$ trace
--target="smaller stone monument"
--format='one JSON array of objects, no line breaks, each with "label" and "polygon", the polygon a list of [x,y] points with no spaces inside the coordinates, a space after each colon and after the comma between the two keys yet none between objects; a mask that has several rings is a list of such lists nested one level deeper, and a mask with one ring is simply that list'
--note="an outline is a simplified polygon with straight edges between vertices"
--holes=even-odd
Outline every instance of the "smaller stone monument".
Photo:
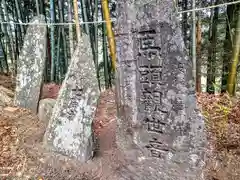
[{"label": "smaller stone monument", "polygon": [[38,108],[38,104],[40,93],[43,77],[43,72],[45,67],[46,45],[46,25],[39,25],[39,23],[45,23],[45,19],[43,15],[39,15],[41,16],[34,17],[30,23],[34,23],[28,26],[26,35],[24,39],[24,44],[20,55],[17,64],[16,90],[14,100],[14,105],[29,109],[36,113]]},{"label": "smaller stone monument", "polygon": [[44,138],[45,144],[52,150],[76,159],[82,162],[89,160],[93,155],[93,141],[92,122],[94,117],[98,99],[100,94],[93,60],[92,53],[88,36],[84,34],[81,38],[81,40],[73,55],[66,77],[59,92],[58,98],[53,110],[52,116]]}]

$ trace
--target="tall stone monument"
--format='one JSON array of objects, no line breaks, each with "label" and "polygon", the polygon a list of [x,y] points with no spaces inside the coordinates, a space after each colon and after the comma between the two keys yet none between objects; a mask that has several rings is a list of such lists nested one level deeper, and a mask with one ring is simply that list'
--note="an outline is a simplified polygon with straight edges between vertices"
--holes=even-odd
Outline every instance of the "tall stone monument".
[{"label": "tall stone monument", "polygon": [[124,169],[120,170],[120,179],[157,180],[198,180],[203,178],[202,168],[204,167],[206,140],[204,122],[203,118],[196,105],[195,88],[193,84],[191,60],[187,56],[184,43],[174,10],[173,1],[169,0],[122,0],[117,2],[117,19],[115,32],[116,36],[117,56],[118,61],[117,66],[117,78],[119,85],[117,93],[119,98],[119,114],[117,134],[117,144],[123,151],[130,163]]},{"label": "tall stone monument", "polygon": [[14,104],[21,107],[30,109],[34,112],[37,113],[38,104],[40,93],[43,77],[43,72],[45,67],[46,45],[46,25],[39,25],[39,23],[45,23],[45,19],[43,15],[33,17],[33,20],[29,23],[34,23],[29,25],[27,31],[26,35],[24,39],[24,44],[21,51],[17,64],[16,90],[14,100]]},{"label": "tall stone monument", "polygon": [[84,34],[81,38],[79,44],[74,53],[64,81],[61,88],[55,105],[52,114],[44,139],[46,147],[47,145],[52,150],[76,159],[82,162],[89,160],[93,155],[93,142],[92,122],[94,117],[98,99],[100,94],[98,86],[98,83],[95,71],[95,67],[93,61],[92,53],[88,36]]}]

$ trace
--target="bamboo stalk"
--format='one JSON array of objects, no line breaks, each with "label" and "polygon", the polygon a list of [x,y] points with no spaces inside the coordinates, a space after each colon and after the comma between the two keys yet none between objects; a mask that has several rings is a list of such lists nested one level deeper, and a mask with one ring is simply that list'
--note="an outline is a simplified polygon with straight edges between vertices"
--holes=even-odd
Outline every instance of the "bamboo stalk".
[{"label": "bamboo stalk", "polygon": [[106,30],[106,26],[103,22],[102,27],[102,31],[103,47],[103,54],[104,68],[104,72],[105,88],[108,89],[109,87],[109,78],[110,80],[109,71],[108,55],[107,52],[107,43],[105,34]]},{"label": "bamboo stalk", "polygon": [[[55,69],[55,36],[54,38],[55,28],[53,24],[51,27],[51,81],[54,81]],[[50,9],[51,23],[54,23],[55,21],[55,9],[54,0],[51,0],[50,3]]]},{"label": "bamboo stalk", "polygon": [[0,60],[0,71],[1,73],[4,72],[3,63],[1,58]]},{"label": "bamboo stalk", "polygon": [[[101,91],[100,76],[98,69],[98,24],[96,23],[94,25],[94,31],[95,35],[94,33],[95,41],[94,39],[95,43],[95,63],[97,75],[99,87],[100,92]],[[95,0],[94,5],[95,5],[94,10],[95,17],[94,20],[96,22],[98,21],[98,0]]]},{"label": "bamboo stalk", "polygon": [[200,15],[199,15],[197,23],[197,45],[196,49],[197,53],[197,60],[196,75],[196,90],[197,92],[201,92],[201,63],[202,65],[201,60],[201,48],[202,42],[201,44],[202,38],[201,33],[202,35],[201,28],[201,19]]},{"label": "bamboo stalk", "polygon": [[61,31],[62,30],[58,29],[58,34],[57,49],[57,54],[56,69],[56,80],[59,84],[61,80],[60,62],[60,47],[61,43],[60,45],[61,41]]},{"label": "bamboo stalk", "polygon": [[[86,5],[84,0],[81,0],[82,11],[83,15],[82,13],[83,17],[83,22],[87,22],[88,20],[87,12],[86,8],[87,10]],[[89,25],[88,24],[84,24],[85,29],[86,33],[86,34],[90,34],[89,27]]]},{"label": "bamboo stalk", "polygon": [[[6,73],[9,73],[9,69],[7,59],[7,55],[4,48],[3,40],[4,39],[0,38],[0,43],[4,57],[4,62],[2,62],[2,65],[5,70],[6,68]],[[3,63],[4,65],[5,63],[5,69],[4,67]]]},{"label": "bamboo stalk", "polygon": [[80,41],[81,33],[79,21],[78,12],[78,7],[77,0],[73,0],[74,11],[74,15],[76,26],[77,41],[79,42]]},{"label": "bamboo stalk", "polygon": [[[192,57],[193,67],[192,71],[194,80],[194,84],[196,84],[196,14],[194,10],[192,13]],[[195,0],[192,0],[192,8],[195,9]]]},{"label": "bamboo stalk", "polygon": [[235,93],[236,78],[237,74],[237,68],[239,60],[240,48],[240,9],[238,6],[238,11],[236,31],[235,34],[233,50],[232,57],[232,61],[229,74],[228,76],[228,80],[227,89],[228,92],[232,97]]},{"label": "bamboo stalk", "polygon": [[[70,51],[70,57],[72,56],[74,51],[73,46],[74,46],[73,43],[74,45],[73,40],[73,28],[72,24],[69,24],[69,37]],[[68,0],[68,21],[71,22],[72,22],[72,4],[71,0]],[[68,64],[70,64],[70,60],[69,59]]]},{"label": "bamboo stalk", "polygon": [[[17,31],[18,27],[17,29],[15,25],[15,45],[16,43],[15,48],[16,48],[15,51],[15,60],[18,61],[19,59],[19,43],[18,36],[20,36],[19,33],[18,29]],[[17,64],[16,62],[14,67],[17,71]]]},{"label": "bamboo stalk", "polygon": [[[67,50],[66,40],[65,37],[66,39],[65,35],[65,31],[64,26],[60,26],[59,28],[60,28],[62,36],[63,43],[64,59],[65,62],[64,63],[65,67],[63,67],[65,70],[66,71],[68,63]],[[64,23],[64,13],[63,4],[63,0],[58,0],[59,13],[60,17],[60,22],[63,23]]]},{"label": "bamboo stalk", "polygon": [[108,6],[108,1],[106,0],[102,0],[102,5],[103,15],[106,22],[106,27],[107,31],[108,41],[110,52],[110,53],[112,60],[112,68],[115,73],[116,65],[116,48],[114,34],[112,28],[112,26],[110,16],[110,12]]},{"label": "bamboo stalk", "polygon": [[[15,4],[17,12],[18,18],[21,22],[23,22],[21,10],[21,8],[20,8],[18,0],[15,0]],[[23,38],[24,36],[24,29],[23,25],[20,24],[21,34]]]},{"label": "bamboo stalk", "polygon": [[37,15],[40,15],[40,11],[39,4],[38,0],[36,0],[36,5]]},{"label": "bamboo stalk", "polygon": [[230,70],[230,65],[229,61],[231,58],[232,51],[233,45],[233,31],[232,33],[233,24],[236,24],[232,22],[234,21],[234,19],[235,5],[229,5],[228,7],[227,5],[226,20],[225,36],[225,40],[223,46],[224,49],[223,54],[222,71],[222,77],[221,88],[221,92],[224,93],[227,91],[227,88],[228,74]]},{"label": "bamboo stalk", "polygon": [[[14,56],[15,58],[14,44],[13,40],[12,31],[9,25],[7,24],[2,26],[6,27],[5,28],[5,32],[4,32],[7,38],[7,40],[9,44],[9,46],[8,46],[11,59],[12,67],[11,66],[12,70],[11,70],[13,74],[13,76],[16,72],[15,65],[16,62]],[[10,21],[9,16],[7,9],[6,1],[4,0],[2,0],[4,11],[6,13],[4,16],[2,9],[1,11],[2,19],[3,21],[5,16],[7,22],[9,22]]]}]

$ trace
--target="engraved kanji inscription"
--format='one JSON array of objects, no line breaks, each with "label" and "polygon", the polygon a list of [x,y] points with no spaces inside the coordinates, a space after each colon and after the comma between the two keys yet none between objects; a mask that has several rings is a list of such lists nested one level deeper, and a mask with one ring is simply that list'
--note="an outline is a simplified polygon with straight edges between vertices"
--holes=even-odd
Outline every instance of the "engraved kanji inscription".
[{"label": "engraved kanji inscription", "polygon": [[158,158],[162,158],[162,157],[165,153],[169,151],[168,147],[166,146],[168,145],[166,145],[157,139],[158,138],[153,137],[152,140],[150,140],[148,145],[144,146],[150,151],[151,156],[154,157]]},{"label": "engraved kanji inscription", "polygon": [[151,82],[158,82],[162,80],[162,74],[161,70],[156,68],[152,68],[151,71]]},{"label": "engraved kanji inscription", "polygon": [[152,48],[156,48],[156,46],[155,42],[154,37],[142,37],[144,38],[140,38],[140,49],[144,50],[145,49]]},{"label": "engraved kanji inscription", "polygon": [[153,97],[151,92],[147,91],[143,91],[140,98],[141,101],[153,102]]},{"label": "engraved kanji inscription", "polygon": [[161,104],[155,104],[154,107],[154,112],[158,112],[162,113],[167,114],[168,112],[166,108],[167,107],[165,107]]},{"label": "engraved kanji inscription", "polygon": [[147,130],[153,132],[159,133],[163,133],[164,129],[164,126],[167,124],[160,118],[162,117],[147,117],[144,119],[144,123],[148,124],[147,125]]},{"label": "engraved kanji inscription", "polygon": [[142,92],[147,92],[151,93],[152,92],[151,85],[149,82],[144,82],[146,83],[141,83],[141,88]]},{"label": "engraved kanji inscription", "polygon": [[156,39],[155,41],[156,33],[154,30],[151,30],[149,31],[140,32],[139,35],[138,39],[139,41],[139,46],[138,63],[138,67],[150,67],[148,68],[157,67],[162,67],[162,60],[160,52],[161,48],[160,47],[156,45]]},{"label": "engraved kanji inscription", "polygon": [[156,104],[162,104],[162,92],[155,90],[153,92],[153,102]]},{"label": "engraved kanji inscription", "polygon": [[146,68],[141,68],[140,70],[139,68],[140,78],[140,82],[143,83],[151,82],[155,83],[161,81],[162,79],[162,74],[161,69],[155,68],[148,69]]},{"label": "engraved kanji inscription", "polygon": [[146,67],[150,68],[154,67],[157,68],[155,67],[161,68],[162,66],[163,60],[160,55],[160,51],[157,49],[147,49],[143,51],[141,51],[139,52],[138,57],[139,66],[140,68],[142,67]]},{"label": "engraved kanji inscription", "polygon": [[[177,15],[174,11],[174,2],[167,0],[135,0],[133,1],[117,1],[119,18],[116,24],[116,34],[118,35],[116,43],[118,61],[117,63],[118,81],[123,84],[124,79],[130,79],[132,82],[129,88],[125,86],[117,89],[119,98],[119,110],[126,110],[119,113],[118,130],[116,141],[118,145],[123,151],[129,161],[133,162],[131,168],[128,168],[129,173],[125,174],[120,171],[119,176],[123,179],[131,179],[131,177],[141,180],[151,179],[198,180],[204,179],[202,168],[205,159],[205,133],[204,120],[197,106],[196,99],[196,95],[191,93],[195,90],[192,75],[192,63],[189,59],[185,45],[182,36]],[[131,61],[131,66],[127,67],[121,64]],[[127,100],[123,95],[126,91],[130,94]]]},{"label": "engraved kanji inscription", "polygon": [[147,112],[151,112],[153,108],[153,104],[149,102],[141,102],[141,103],[144,107],[144,111]]},{"label": "engraved kanji inscription", "polygon": [[77,85],[75,88],[71,89],[71,93],[74,94],[75,94],[76,97],[74,97],[76,98],[71,101],[75,101],[75,99],[80,99],[82,97],[83,89],[78,87]]},{"label": "engraved kanji inscription", "polygon": [[152,91],[149,83],[142,83],[141,86],[142,84],[142,88],[140,94],[140,106],[144,108],[142,109],[146,112],[148,112],[152,111],[154,106],[153,101]]},{"label": "engraved kanji inscription", "polygon": [[146,83],[150,82],[150,70],[145,68],[146,69],[141,69],[139,70],[140,76],[140,82],[142,83]]}]

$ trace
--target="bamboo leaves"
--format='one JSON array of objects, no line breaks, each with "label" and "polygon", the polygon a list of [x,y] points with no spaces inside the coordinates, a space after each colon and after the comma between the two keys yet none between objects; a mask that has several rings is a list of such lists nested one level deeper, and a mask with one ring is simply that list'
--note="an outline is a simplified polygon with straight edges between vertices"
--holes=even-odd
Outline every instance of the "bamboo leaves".
[{"label": "bamboo leaves", "polygon": [[[100,24],[97,22],[100,20],[104,20],[103,12],[101,8],[101,0],[51,0],[47,1],[33,0],[22,1],[14,0],[2,0],[0,10],[0,21],[5,22],[28,23],[35,15],[44,14],[46,22],[50,24],[47,29],[46,68],[44,75],[44,81],[61,83],[67,71],[68,65],[77,43],[81,35],[81,31],[84,31],[88,36],[91,42],[91,48],[99,85],[99,89],[101,89],[103,83],[106,89],[111,86],[111,62],[109,56],[108,47],[113,41],[107,41],[107,27],[109,31],[109,26],[104,23]],[[1,37],[0,42],[2,50],[2,58],[0,62],[0,72],[14,72],[16,69],[15,65],[22,47],[24,38],[28,24],[1,24],[1,30],[0,28]],[[65,18],[69,22],[69,25],[55,25],[55,23],[66,23]],[[109,51],[112,52],[112,46]],[[109,14],[109,21],[110,19],[110,12]],[[83,22],[83,25],[79,22]],[[76,24],[71,24],[73,22]]]}]

